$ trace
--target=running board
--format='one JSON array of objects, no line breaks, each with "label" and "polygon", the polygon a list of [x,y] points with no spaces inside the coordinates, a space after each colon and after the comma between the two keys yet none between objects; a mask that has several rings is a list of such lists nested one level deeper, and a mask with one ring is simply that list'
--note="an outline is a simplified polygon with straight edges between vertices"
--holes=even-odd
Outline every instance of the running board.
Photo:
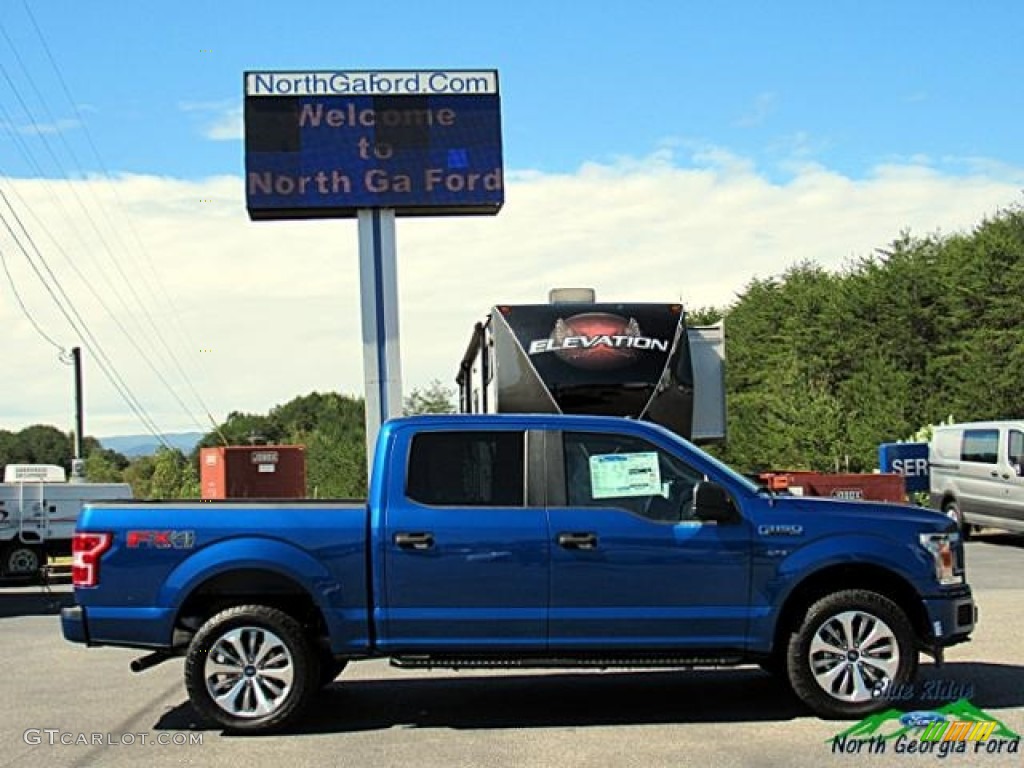
[{"label": "running board", "polygon": [[426,669],[433,668],[468,669],[509,668],[520,669],[543,668],[682,668],[736,666],[746,661],[743,656],[619,656],[551,657],[470,657],[448,656],[412,656],[405,655],[392,657],[389,662],[393,667]]}]

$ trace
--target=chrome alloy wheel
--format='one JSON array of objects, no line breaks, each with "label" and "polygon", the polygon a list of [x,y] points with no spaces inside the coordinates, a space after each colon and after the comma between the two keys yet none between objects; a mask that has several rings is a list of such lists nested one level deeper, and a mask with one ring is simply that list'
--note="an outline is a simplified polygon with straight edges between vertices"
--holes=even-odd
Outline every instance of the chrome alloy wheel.
[{"label": "chrome alloy wheel", "polygon": [[294,661],[288,648],[279,636],[261,627],[248,626],[230,630],[212,644],[203,669],[207,692],[215,704],[228,714],[241,718],[263,717],[277,710],[285,701],[292,686],[295,673]]},{"label": "chrome alloy wheel", "polygon": [[815,681],[829,695],[844,702],[858,703],[870,701],[895,678],[900,665],[900,651],[895,633],[887,624],[876,616],[862,611],[846,611],[828,618],[817,628],[810,646],[809,661]]}]

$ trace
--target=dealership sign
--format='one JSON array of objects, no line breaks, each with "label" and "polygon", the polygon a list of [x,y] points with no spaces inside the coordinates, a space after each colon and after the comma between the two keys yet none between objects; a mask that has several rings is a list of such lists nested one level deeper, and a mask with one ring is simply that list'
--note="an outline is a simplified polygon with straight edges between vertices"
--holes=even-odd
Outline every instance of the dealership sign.
[{"label": "dealership sign", "polygon": [[929,490],[930,471],[929,464],[929,443],[884,443],[879,446],[879,463],[882,472],[900,474],[904,476],[907,492],[921,492]]},{"label": "dealership sign", "polygon": [[245,170],[247,208],[252,219],[354,217],[360,209],[389,208],[399,215],[496,214],[505,200],[497,71],[407,71],[246,72],[244,76]]}]

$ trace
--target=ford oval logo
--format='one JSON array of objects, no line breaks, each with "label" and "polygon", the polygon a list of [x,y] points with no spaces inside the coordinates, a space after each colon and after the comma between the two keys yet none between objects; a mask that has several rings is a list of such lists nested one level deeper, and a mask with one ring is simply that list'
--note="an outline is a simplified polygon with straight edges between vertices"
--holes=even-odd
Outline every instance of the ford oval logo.
[{"label": "ford oval logo", "polygon": [[902,725],[909,727],[925,727],[934,722],[942,722],[946,721],[945,715],[934,711],[913,711],[902,715],[899,720]]}]

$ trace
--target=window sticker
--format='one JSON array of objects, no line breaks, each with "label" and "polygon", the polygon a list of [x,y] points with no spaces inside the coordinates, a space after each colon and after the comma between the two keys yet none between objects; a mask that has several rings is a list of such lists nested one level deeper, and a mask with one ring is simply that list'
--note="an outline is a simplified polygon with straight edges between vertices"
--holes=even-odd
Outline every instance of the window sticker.
[{"label": "window sticker", "polygon": [[636,453],[604,454],[594,455],[589,458],[591,477],[591,492],[594,499],[606,498],[661,495],[663,491],[660,474],[657,452]]}]

